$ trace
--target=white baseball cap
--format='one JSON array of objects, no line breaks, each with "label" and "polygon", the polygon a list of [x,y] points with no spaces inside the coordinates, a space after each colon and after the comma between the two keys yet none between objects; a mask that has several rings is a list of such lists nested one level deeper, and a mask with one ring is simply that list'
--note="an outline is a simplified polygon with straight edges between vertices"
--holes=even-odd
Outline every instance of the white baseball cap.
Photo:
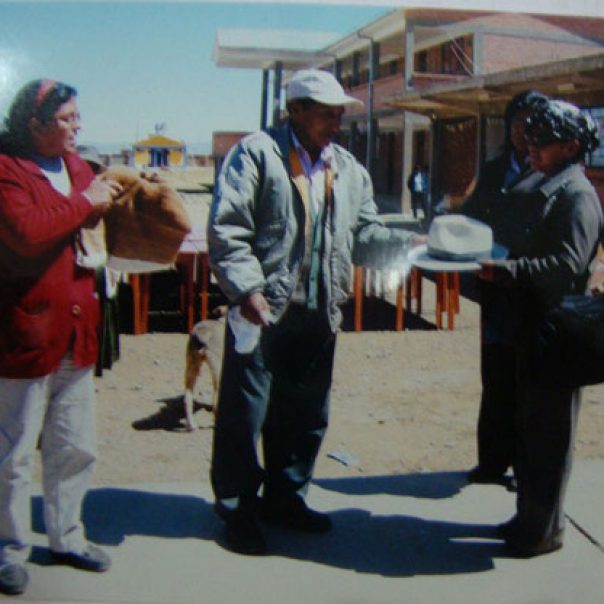
[{"label": "white baseball cap", "polygon": [[359,104],[364,105],[362,101],[346,94],[340,84],[334,76],[328,72],[321,70],[310,69],[297,71],[292,77],[288,83],[286,93],[286,101],[305,98],[309,98],[319,103],[326,105],[338,106],[350,104]]}]

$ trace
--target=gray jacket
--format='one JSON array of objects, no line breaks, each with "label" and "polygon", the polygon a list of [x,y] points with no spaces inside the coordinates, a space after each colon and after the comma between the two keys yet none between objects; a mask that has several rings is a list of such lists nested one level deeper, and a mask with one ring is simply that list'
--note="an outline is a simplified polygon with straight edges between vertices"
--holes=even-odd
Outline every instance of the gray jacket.
[{"label": "gray jacket", "polygon": [[[290,135],[288,126],[269,132],[261,132],[247,136],[229,152],[218,177],[208,223],[208,241],[211,268],[224,294],[233,304],[254,292],[263,292],[276,319],[283,314],[294,290],[305,251],[305,215],[301,196],[293,181],[289,164]],[[401,261],[412,232],[386,228],[378,217],[370,176],[351,154],[335,144],[333,167],[334,174],[333,203],[325,219],[322,273],[328,316],[332,330],[336,330],[341,320],[340,305],[345,302],[351,289],[353,263],[380,267],[394,266]]]},{"label": "gray jacket", "polygon": [[600,200],[593,186],[587,179],[581,166],[573,163],[550,179],[544,180],[537,188],[522,194],[517,194],[510,201],[516,204],[514,214],[518,239],[510,248],[510,258],[495,267],[497,282],[508,287],[520,287],[546,307],[557,302],[564,294],[585,293],[589,281],[591,265],[596,254],[604,223]]}]

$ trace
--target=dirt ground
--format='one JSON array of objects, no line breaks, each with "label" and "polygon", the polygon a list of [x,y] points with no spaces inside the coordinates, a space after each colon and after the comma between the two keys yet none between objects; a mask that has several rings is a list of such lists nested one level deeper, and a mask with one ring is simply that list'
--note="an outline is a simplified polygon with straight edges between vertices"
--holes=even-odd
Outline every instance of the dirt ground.
[{"label": "dirt ground", "polygon": [[[327,477],[401,474],[426,471],[468,469],[475,463],[475,429],[480,394],[478,336],[478,305],[464,297],[461,301],[461,311],[453,331],[434,329],[434,306],[429,297],[432,284],[426,281],[422,318],[408,316],[408,331],[394,332],[394,308],[383,302],[366,310],[379,316],[381,330],[376,330],[366,321],[370,329],[362,332],[345,331],[339,334],[335,364],[330,426],[318,460],[316,476]],[[195,416],[200,429],[194,432],[185,432],[182,417],[183,373],[187,334],[156,332],[137,336],[121,335],[121,359],[96,380],[98,419],[99,461],[95,482],[100,485],[208,480],[213,418],[207,408],[211,395],[209,376],[203,371],[196,399],[199,403]],[[577,459],[604,458],[604,385],[585,388],[576,448]]]},{"label": "dirt ground", "polygon": [[[335,363],[330,425],[318,459],[316,476],[326,477],[399,474],[427,471],[468,469],[474,465],[476,457],[476,424],[480,394],[479,363],[478,304],[463,296],[454,331],[434,329],[434,284],[424,279],[422,315],[406,314],[407,331],[394,332],[394,307],[383,301],[368,300],[364,313],[364,332],[351,332],[351,306],[346,308],[345,330],[339,334]],[[99,459],[95,482],[100,485],[208,480],[214,417],[207,409],[212,394],[207,372],[202,372],[195,417],[201,429],[187,433],[182,418],[184,358],[187,334],[164,331],[151,319],[151,333],[136,336],[121,335],[121,359],[96,380],[97,396]],[[604,385],[585,388],[576,448],[577,458],[604,458]],[[212,167],[162,172],[162,177],[181,191],[195,227],[204,228],[210,201],[209,188],[214,180]],[[177,286],[168,284],[163,287],[177,291]]]}]

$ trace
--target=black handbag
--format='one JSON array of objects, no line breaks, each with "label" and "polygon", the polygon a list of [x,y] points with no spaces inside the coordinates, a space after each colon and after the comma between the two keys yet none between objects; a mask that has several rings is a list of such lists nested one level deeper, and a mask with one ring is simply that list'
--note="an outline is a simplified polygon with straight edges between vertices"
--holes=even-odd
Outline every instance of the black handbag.
[{"label": "black handbag", "polygon": [[560,303],[546,313],[537,333],[536,360],[536,368],[537,377],[555,385],[574,388],[604,382],[604,295],[569,295],[564,297]]}]

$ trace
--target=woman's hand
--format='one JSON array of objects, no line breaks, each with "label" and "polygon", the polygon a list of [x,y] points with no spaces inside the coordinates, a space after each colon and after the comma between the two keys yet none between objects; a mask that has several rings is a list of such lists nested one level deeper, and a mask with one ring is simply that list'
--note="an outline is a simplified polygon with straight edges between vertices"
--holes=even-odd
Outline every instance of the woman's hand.
[{"label": "woman's hand", "polygon": [[148,173],[141,171],[138,175],[143,179],[154,184],[165,184],[165,180],[156,172]]},{"label": "woman's hand", "polygon": [[110,206],[113,200],[119,196],[123,191],[123,187],[116,181],[109,179],[101,179],[97,177],[92,181],[87,189],[83,192],[87,197],[95,208],[97,210],[104,213]]}]

